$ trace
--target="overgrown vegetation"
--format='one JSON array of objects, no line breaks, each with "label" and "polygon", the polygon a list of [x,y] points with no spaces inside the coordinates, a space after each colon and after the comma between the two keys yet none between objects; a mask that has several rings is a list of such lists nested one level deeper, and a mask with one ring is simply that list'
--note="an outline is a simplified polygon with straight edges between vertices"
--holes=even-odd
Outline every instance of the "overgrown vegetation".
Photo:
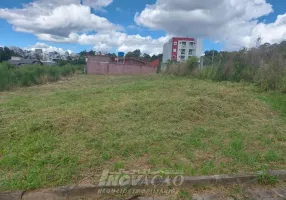
[{"label": "overgrown vegetation", "polygon": [[197,57],[192,56],[185,62],[170,61],[170,60],[166,63],[165,64],[164,68],[163,73],[167,74],[180,75],[187,75],[194,74],[195,71],[197,71],[199,65]]},{"label": "overgrown vegetation", "polygon": [[73,74],[78,67],[70,65],[60,66],[46,66],[36,65],[16,67],[8,64],[6,63],[0,63],[0,91],[7,90],[8,90],[16,86],[28,86],[47,83],[48,82],[53,82],[57,81],[62,77],[69,76]]},{"label": "overgrown vegetation", "polygon": [[73,60],[69,57],[68,56],[67,60],[56,60],[57,65],[59,66],[72,65],[79,66],[79,65],[81,66],[86,65],[86,61],[85,57],[79,57]]},{"label": "overgrown vegetation", "polygon": [[[249,49],[245,49],[235,52],[229,52],[205,51],[204,62],[205,67],[196,70],[188,71],[188,73],[200,78],[209,79],[216,81],[248,82],[257,85],[263,90],[275,90],[283,92],[286,92],[286,41],[279,44],[272,45],[268,44],[264,44],[258,48]],[[169,73],[177,74],[186,73],[182,68],[183,63],[174,65],[170,71],[170,65],[167,71]]]},{"label": "overgrown vegetation", "polygon": [[[76,75],[66,81],[42,86],[20,88],[12,92],[1,92],[0,100],[0,190],[11,190],[28,189],[59,186],[84,182],[86,184],[98,181],[103,169],[117,170],[123,168],[127,170],[142,169],[162,170],[166,169],[181,170],[187,175],[210,175],[260,171],[266,165],[271,169],[286,169],[286,121],[279,116],[280,108],[285,107],[285,95],[281,93],[272,93],[256,92],[253,86],[239,83],[217,82],[196,79],[180,76],[92,76]],[[261,177],[264,182],[266,177]]]}]

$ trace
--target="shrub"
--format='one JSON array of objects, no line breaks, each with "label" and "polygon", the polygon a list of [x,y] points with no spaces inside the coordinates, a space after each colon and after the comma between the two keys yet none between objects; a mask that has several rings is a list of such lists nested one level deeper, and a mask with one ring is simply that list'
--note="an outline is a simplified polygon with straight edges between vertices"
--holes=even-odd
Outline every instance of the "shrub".
[{"label": "shrub", "polygon": [[6,63],[0,63],[0,91],[7,90],[11,89],[12,87],[19,86],[29,86],[39,84],[43,84],[49,81],[50,82],[58,81],[62,77],[66,76],[70,76],[75,73],[77,66],[70,65],[60,66],[48,66],[34,65],[30,65],[18,67],[13,66]]},{"label": "shrub", "polygon": [[180,75],[191,75],[192,73],[197,74],[199,74],[199,72],[195,70],[198,68],[198,59],[195,57],[191,57],[185,62],[169,61],[166,63],[167,67],[167,68],[164,72],[165,74]]},{"label": "shrub", "polygon": [[5,63],[0,65],[0,90],[5,90],[10,89],[10,82],[12,81],[11,78],[12,74],[10,70],[9,71],[9,67],[8,64]]},{"label": "shrub", "polygon": [[255,77],[255,83],[259,86],[264,90],[280,90],[284,91],[285,89],[286,69],[282,69],[276,64],[272,64],[270,65],[266,65],[260,68],[258,72]]},{"label": "shrub", "polygon": [[186,65],[188,69],[190,72],[197,68],[198,66],[198,58],[194,56],[191,56],[191,58],[190,56],[186,62]]},{"label": "shrub", "polygon": [[204,78],[211,79],[217,81],[223,81],[227,80],[235,82],[243,81],[256,84],[263,90],[276,90],[286,92],[286,58],[285,54],[286,50],[286,43],[285,41],[281,43],[272,45],[268,44],[261,45],[259,48],[245,49],[245,48],[239,51],[231,52],[217,52],[216,54],[212,54],[207,51],[205,55],[204,59],[208,65],[210,65],[210,59],[213,66],[207,66],[201,69],[199,77]]}]

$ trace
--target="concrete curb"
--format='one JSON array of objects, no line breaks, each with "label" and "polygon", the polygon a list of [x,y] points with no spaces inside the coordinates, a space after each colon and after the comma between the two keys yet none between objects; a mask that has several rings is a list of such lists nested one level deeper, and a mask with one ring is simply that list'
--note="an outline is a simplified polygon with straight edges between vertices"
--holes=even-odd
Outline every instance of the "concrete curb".
[{"label": "concrete curb", "polygon": [[[88,198],[93,198],[99,196],[98,191],[104,189],[118,189],[121,187],[100,187],[96,185],[90,185],[88,186],[73,186],[61,187],[53,189],[46,189],[35,191],[28,191],[6,192],[0,193],[0,200],[40,200],[38,199],[45,200],[57,200],[78,199],[83,197]],[[257,183],[257,174],[262,173],[260,172],[257,173],[249,174],[227,175],[202,176],[188,177],[184,177],[184,182],[182,187],[188,187],[198,185],[204,185],[219,184],[221,185],[249,183]],[[278,179],[284,181],[286,180],[286,170],[273,170],[266,173],[270,176],[277,176]],[[138,186],[134,187],[133,186],[130,188],[138,188],[147,187],[143,184],[139,184]],[[158,180],[157,183],[160,183],[164,181]]]}]

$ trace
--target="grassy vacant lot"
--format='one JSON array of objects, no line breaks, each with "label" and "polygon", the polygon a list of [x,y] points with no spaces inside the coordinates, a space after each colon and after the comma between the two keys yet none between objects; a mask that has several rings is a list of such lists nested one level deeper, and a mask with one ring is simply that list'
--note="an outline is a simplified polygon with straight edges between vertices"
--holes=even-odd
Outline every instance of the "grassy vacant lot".
[{"label": "grassy vacant lot", "polygon": [[186,175],[201,175],[261,170],[266,165],[272,169],[286,169],[286,163],[286,98],[284,94],[258,92],[254,87],[245,85],[225,82],[219,83],[182,77],[162,76],[87,76],[81,75],[60,82],[47,85],[24,88],[20,88],[13,91],[0,93],[0,190],[29,189],[79,183],[93,180],[97,181],[103,169],[116,170],[120,168],[131,169],[182,169]]}]

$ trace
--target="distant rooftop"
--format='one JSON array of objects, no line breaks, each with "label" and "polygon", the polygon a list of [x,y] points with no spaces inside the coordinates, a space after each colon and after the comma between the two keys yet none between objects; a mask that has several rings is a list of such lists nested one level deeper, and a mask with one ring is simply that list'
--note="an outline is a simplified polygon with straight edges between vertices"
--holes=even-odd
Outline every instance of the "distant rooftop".
[{"label": "distant rooftop", "polygon": [[21,65],[36,64],[41,64],[42,66],[42,62],[38,60],[34,59],[26,59],[14,60],[10,59],[9,61],[8,59],[8,63],[14,65],[21,66]]}]

